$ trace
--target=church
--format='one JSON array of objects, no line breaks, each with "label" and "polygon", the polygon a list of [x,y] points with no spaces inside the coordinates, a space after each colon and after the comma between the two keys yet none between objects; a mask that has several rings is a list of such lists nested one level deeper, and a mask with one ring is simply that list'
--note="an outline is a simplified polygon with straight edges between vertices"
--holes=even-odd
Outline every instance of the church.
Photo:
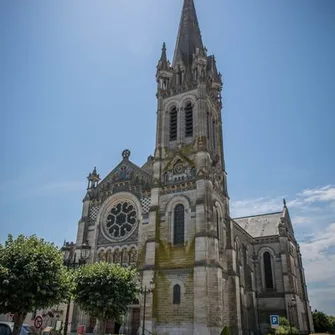
[{"label": "church", "polygon": [[[167,58],[165,43],[157,67],[157,118],[155,150],[142,167],[131,162],[131,152],[127,148],[123,151],[120,161],[108,175],[101,179],[96,169],[89,174],[87,192],[83,200],[82,216],[79,222],[74,252],[79,254],[85,248],[91,248],[89,262],[104,261],[134,266],[138,269],[143,287],[154,287],[131,305],[123,326],[125,334],[142,334],[143,325],[147,334],[192,335],[219,335],[224,327],[229,327],[231,334],[267,334],[270,330],[270,315],[284,316],[302,333],[308,334],[314,331],[300,249],[295,237],[286,202],[278,212],[239,218],[230,218],[229,201],[223,143],[222,100],[222,79],[214,55],[209,54],[203,43],[193,0],[184,0],[178,34],[172,63]],[[72,327],[81,322],[86,325],[87,332],[91,332],[96,321],[88,316],[83,317],[75,305],[73,312]],[[107,323],[106,333],[115,333],[120,326],[111,321]],[[72,248],[68,243],[63,248]]]}]

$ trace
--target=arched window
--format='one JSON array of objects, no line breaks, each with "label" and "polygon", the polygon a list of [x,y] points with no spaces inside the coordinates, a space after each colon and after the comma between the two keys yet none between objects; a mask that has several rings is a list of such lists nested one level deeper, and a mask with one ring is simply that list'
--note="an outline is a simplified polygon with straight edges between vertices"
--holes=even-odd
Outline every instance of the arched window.
[{"label": "arched window", "polygon": [[185,222],[184,224],[185,212],[183,204],[179,204],[175,206],[174,213],[174,230],[173,228],[174,236],[174,245],[183,244],[184,242],[184,228]]},{"label": "arched window", "polygon": [[267,289],[273,289],[273,276],[272,271],[271,256],[269,252],[265,252],[263,255],[264,269],[265,287]]},{"label": "arched window", "polygon": [[178,65],[176,75],[176,83],[177,85],[181,85],[182,83],[182,72],[183,72],[180,66],[181,65]]},{"label": "arched window", "polygon": [[220,239],[220,227],[219,223],[220,221],[219,212],[217,208],[216,209],[216,215],[217,213],[216,218],[216,224],[217,238]]},{"label": "arched window", "polygon": [[170,141],[178,139],[177,138],[177,111],[176,107],[173,107],[170,113],[170,131],[169,133],[170,137]]},{"label": "arched window", "polygon": [[193,76],[194,80],[198,80],[198,68],[194,68],[193,72]]},{"label": "arched window", "polygon": [[213,147],[215,150],[216,142],[216,124],[214,120],[213,121],[212,126],[213,142]]},{"label": "arched window", "polygon": [[210,117],[208,111],[207,113],[207,120],[206,118],[207,124],[207,134],[208,144],[210,140]]},{"label": "arched window", "polygon": [[191,103],[188,103],[185,108],[185,137],[192,137],[193,135],[193,108]]},{"label": "arched window", "polygon": [[106,255],[106,260],[108,263],[112,263],[113,261],[113,257],[112,252],[109,248],[109,250],[107,250]]},{"label": "arched window", "polygon": [[178,306],[181,302],[181,290],[180,285],[177,284],[173,286],[173,304],[178,304]]},{"label": "arched window", "polygon": [[216,233],[217,238],[220,239],[220,229],[219,224],[220,220],[220,216],[218,208],[215,206],[214,205],[213,211],[214,216],[214,220],[213,220],[215,225]]}]

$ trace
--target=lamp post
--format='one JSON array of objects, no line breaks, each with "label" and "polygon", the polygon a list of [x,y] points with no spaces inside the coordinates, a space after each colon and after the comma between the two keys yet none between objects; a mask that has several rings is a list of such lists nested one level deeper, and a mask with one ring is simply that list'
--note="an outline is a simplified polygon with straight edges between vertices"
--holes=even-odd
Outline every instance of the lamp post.
[{"label": "lamp post", "polygon": [[154,289],[154,283],[151,279],[149,289],[145,284],[144,288],[142,287],[141,286],[140,293],[144,295],[144,299],[143,314],[143,320],[142,331],[142,335],[145,335],[145,321],[146,303],[146,295],[152,293]]},{"label": "lamp post", "polygon": [[292,314],[293,316],[292,311],[292,309],[296,306],[296,302],[294,297],[292,297],[291,300],[292,301],[288,303],[289,313],[289,319],[290,331],[290,335],[292,334],[292,323],[293,319]]},{"label": "lamp post", "polygon": [[[80,249],[80,257],[77,263],[76,257],[77,255],[75,251],[75,245],[66,243],[62,248],[62,250],[64,253],[64,265],[69,269],[75,269],[82,265],[86,264],[88,257],[89,259],[90,253],[90,246],[86,243],[83,244]],[[68,324],[70,308],[71,300],[71,296],[70,296],[67,303],[66,313],[65,317],[63,335],[67,335]],[[72,257],[73,254],[73,259]]]}]

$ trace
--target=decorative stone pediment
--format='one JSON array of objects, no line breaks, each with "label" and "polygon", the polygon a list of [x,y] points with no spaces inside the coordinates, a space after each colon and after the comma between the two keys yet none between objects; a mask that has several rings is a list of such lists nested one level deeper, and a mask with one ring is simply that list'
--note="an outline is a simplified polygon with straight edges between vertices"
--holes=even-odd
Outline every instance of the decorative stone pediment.
[{"label": "decorative stone pediment", "polygon": [[113,185],[119,184],[118,185],[127,183],[131,185],[149,187],[151,183],[151,175],[149,174],[129,160],[130,152],[129,150],[124,150],[122,154],[123,159],[107,176],[107,177],[102,180],[98,186],[99,190],[111,189]]},{"label": "decorative stone pediment", "polygon": [[179,166],[183,165],[182,166],[188,167],[186,166],[192,167],[194,166],[193,162],[189,159],[183,155],[182,155],[179,153],[178,153],[170,160],[166,166],[165,170],[167,171],[173,169],[178,164]]},{"label": "decorative stone pediment", "polygon": [[179,154],[177,154],[167,165],[165,169],[164,178],[164,182],[167,183],[181,182],[190,180],[195,178],[196,176],[196,170],[194,166],[190,160],[183,156]]},{"label": "decorative stone pediment", "polygon": [[131,181],[135,183],[136,184],[143,184],[149,182],[151,178],[150,177],[149,175],[134,164],[129,161],[125,161],[127,162],[121,162],[104,180],[100,183],[109,182],[113,184],[126,181]]}]

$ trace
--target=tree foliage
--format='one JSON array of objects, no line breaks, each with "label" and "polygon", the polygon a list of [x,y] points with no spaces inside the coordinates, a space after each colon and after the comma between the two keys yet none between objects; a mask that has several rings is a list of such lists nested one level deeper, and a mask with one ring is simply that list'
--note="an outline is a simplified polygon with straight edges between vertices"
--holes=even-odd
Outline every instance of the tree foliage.
[{"label": "tree foliage", "polygon": [[125,268],[117,264],[110,264],[103,261],[98,263],[90,264],[82,267],[77,270],[74,275],[74,298],[82,310],[95,317],[100,321],[100,334],[104,334],[104,330],[105,321],[109,319],[119,320],[127,311],[129,306],[137,296],[139,289],[137,278],[137,271],[129,268]]},{"label": "tree foliage", "polygon": [[335,333],[335,318],[334,316],[330,316],[321,311],[314,310],[316,311],[312,312],[313,320],[315,331],[317,333],[327,333],[325,332],[331,333]]},{"label": "tree foliage", "polygon": [[21,235],[15,240],[10,234],[4,245],[0,245],[0,313],[10,313],[14,314],[14,335],[18,334],[20,328],[27,313],[31,311],[48,307],[60,303],[67,297],[69,290],[69,279],[68,274],[63,264],[63,258],[61,253],[54,245],[34,236],[28,237]]},{"label": "tree foliage", "polygon": [[279,319],[279,324],[280,326],[284,326],[289,327],[290,325],[290,323],[287,318],[280,316]]},{"label": "tree foliage", "polygon": [[329,333],[334,334],[335,334],[335,316],[328,316],[330,321],[330,326]]},{"label": "tree foliage", "polygon": [[284,317],[279,317],[279,326],[276,328],[272,328],[269,334],[267,335],[276,335],[274,334],[283,335],[291,334],[294,335],[298,335],[300,334],[299,330],[295,327],[294,326],[290,326],[290,323],[288,319]]},{"label": "tree foliage", "polygon": [[222,330],[220,334],[221,335],[230,335],[231,334],[230,329],[228,326],[225,326]]},{"label": "tree foliage", "polygon": [[279,335],[285,335],[289,334],[298,335],[300,334],[299,330],[295,327],[292,326],[291,330],[289,326],[278,326],[275,333]]},{"label": "tree foliage", "polygon": [[276,334],[282,335],[291,334],[297,335],[299,334],[299,330],[295,327],[291,325],[288,319],[284,317],[280,317],[279,320],[279,325],[276,329]]}]

